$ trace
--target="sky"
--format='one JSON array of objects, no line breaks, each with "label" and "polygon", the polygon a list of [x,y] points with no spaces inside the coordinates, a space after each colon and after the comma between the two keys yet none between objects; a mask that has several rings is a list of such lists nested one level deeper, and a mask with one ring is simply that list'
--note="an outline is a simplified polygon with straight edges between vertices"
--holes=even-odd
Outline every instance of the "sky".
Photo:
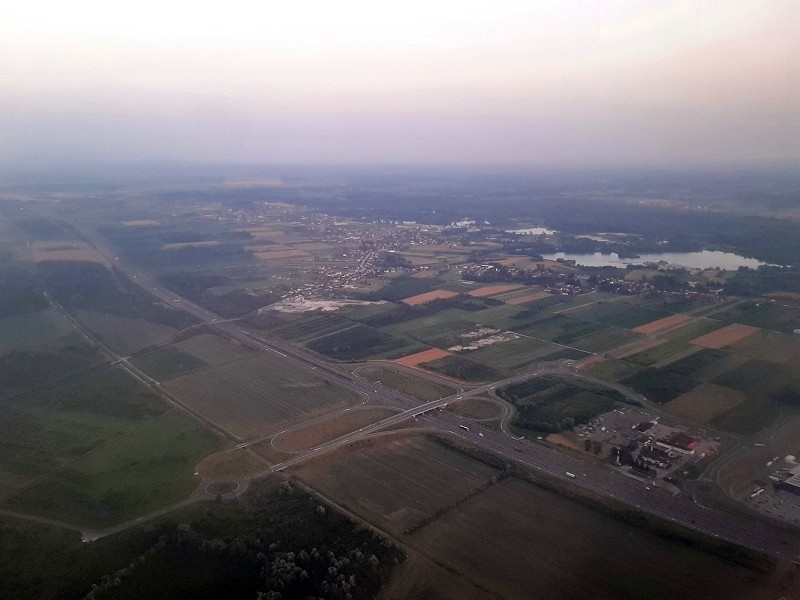
[{"label": "sky", "polygon": [[0,161],[36,163],[159,161],[278,164],[360,164],[704,167],[720,165],[800,165],[800,1],[531,1],[305,1],[103,0],[9,0],[0,4]]}]

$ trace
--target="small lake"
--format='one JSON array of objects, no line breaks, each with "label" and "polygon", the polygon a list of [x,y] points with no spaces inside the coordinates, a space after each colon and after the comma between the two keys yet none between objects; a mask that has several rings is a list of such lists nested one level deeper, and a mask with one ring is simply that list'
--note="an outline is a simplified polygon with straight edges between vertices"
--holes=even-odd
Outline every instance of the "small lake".
[{"label": "small lake", "polygon": [[753,268],[766,264],[756,259],[748,258],[732,253],[705,250],[700,252],[648,254],[643,254],[636,258],[621,258],[615,253],[605,254],[597,252],[592,254],[574,254],[559,252],[542,256],[549,260],[563,259],[568,260],[575,260],[576,264],[591,267],[602,267],[606,266],[623,267],[629,264],[656,263],[663,261],[672,265],[679,265],[692,269],[714,268],[719,267],[726,270],[735,270],[742,266]]},{"label": "small lake", "polygon": [[510,233],[520,235],[553,235],[557,231],[539,227],[530,227],[532,228],[516,229],[510,230],[506,230],[506,233]]}]

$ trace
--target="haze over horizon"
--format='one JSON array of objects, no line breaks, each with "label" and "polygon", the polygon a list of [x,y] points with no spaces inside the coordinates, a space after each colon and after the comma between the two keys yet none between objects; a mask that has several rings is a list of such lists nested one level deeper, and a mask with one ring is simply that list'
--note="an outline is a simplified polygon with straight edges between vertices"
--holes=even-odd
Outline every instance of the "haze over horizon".
[{"label": "haze over horizon", "polygon": [[67,4],[45,1],[6,3],[0,10],[0,64],[4,92],[0,98],[0,162],[158,161],[324,164],[460,164],[578,166],[640,165],[671,167],[741,164],[800,164],[800,3],[790,1],[664,2],[442,2],[438,3],[304,2],[276,6],[237,1],[227,3],[146,1],[121,5],[81,0]]}]

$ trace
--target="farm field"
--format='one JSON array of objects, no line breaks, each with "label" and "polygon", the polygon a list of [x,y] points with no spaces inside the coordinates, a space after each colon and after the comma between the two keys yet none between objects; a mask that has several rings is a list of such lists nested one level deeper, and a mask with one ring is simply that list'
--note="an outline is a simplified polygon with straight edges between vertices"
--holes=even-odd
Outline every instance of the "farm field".
[{"label": "farm field", "polygon": [[508,285],[492,285],[483,287],[469,291],[467,295],[474,297],[487,297],[506,293],[518,290],[525,287],[517,284],[510,284]]},{"label": "farm field", "polygon": [[221,449],[222,441],[189,417],[176,412],[170,412],[111,442],[66,467],[23,489],[3,502],[3,507],[92,527],[108,526],[144,514],[184,499],[194,490],[198,482],[193,475],[195,467],[202,458]]},{"label": "farm field", "polygon": [[691,317],[684,315],[676,314],[634,328],[634,331],[645,334],[656,334],[669,329],[682,325],[691,321]]},{"label": "farm field", "polygon": [[456,394],[458,390],[454,387],[446,384],[387,367],[370,365],[358,368],[358,375],[386,387],[400,391],[422,402],[428,402]]},{"label": "farm field", "polygon": [[174,336],[176,329],[170,326],[154,323],[141,319],[132,319],[93,311],[75,310],[74,315],[78,321],[91,331],[105,344],[120,355],[127,356],[148,347],[168,343]]},{"label": "farm field", "polygon": [[335,333],[322,337],[317,338],[308,343],[307,347],[312,350],[335,360],[348,361],[356,361],[371,358],[397,358],[423,350],[425,347],[418,343],[399,336],[393,335],[385,331],[358,324]]},{"label": "farm field", "polygon": [[205,369],[199,372],[172,379],[163,386],[193,409],[241,439],[276,431],[300,419],[308,419],[336,408],[343,408],[360,400],[356,395],[327,381],[310,376],[304,371],[292,367],[266,353],[230,363]]},{"label": "farm field", "polygon": [[475,582],[506,598],[530,598],[532,581],[541,597],[560,599],[591,597],[613,599],[704,597],[713,598],[768,598],[774,592],[765,576],[682,544],[631,526],[576,502],[515,478],[509,478],[489,487],[408,537],[408,543],[428,555],[436,557],[452,570],[467,575]]},{"label": "farm field", "polygon": [[198,476],[205,479],[212,479],[231,478],[236,479],[248,477],[265,470],[267,465],[264,461],[255,456],[248,448],[234,448],[209,456],[201,461],[197,468]]},{"label": "farm field", "polygon": [[733,389],[711,384],[702,384],[690,391],[681,395],[665,404],[664,408],[676,416],[700,423],[706,423],[735,407],[746,400],[746,396],[742,393]]},{"label": "farm field", "polygon": [[114,367],[86,374],[47,392],[30,394],[12,405],[0,409],[0,497],[36,478],[63,467],[101,446],[129,433],[165,412],[168,408],[157,396],[121,369]]},{"label": "farm field", "polygon": [[546,356],[561,351],[563,347],[553,343],[528,337],[520,337],[516,339],[487,346],[478,349],[459,354],[471,360],[486,364],[500,371],[518,371],[523,370],[534,362],[541,360]]},{"label": "farm field", "polygon": [[155,380],[161,381],[205,367],[207,363],[193,355],[182,351],[172,346],[158,348],[136,356],[131,362]]},{"label": "farm field", "polygon": [[336,415],[326,420],[291,430],[273,438],[272,445],[280,451],[289,452],[295,452],[310,449],[396,414],[399,411],[381,408],[360,407],[350,411]]},{"label": "farm field", "polygon": [[714,331],[692,340],[691,343],[706,348],[718,349],[742,340],[751,335],[759,331],[759,329],[751,326],[734,323],[718,330]]},{"label": "farm field", "polygon": [[57,308],[51,307],[41,311],[0,319],[0,354],[15,350],[24,350],[42,348],[59,348],[73,339],[77,332],[63,314]]},{"label": "farm field", "polygon": [[426,350],[394,360],[399,364],[406,366],[414,367],[423,363],[429,362],[450,356],[453,353],[437,348],[434,348]]},{"label": "farm field", "polygon": [[189,354],[206,363],[215,365],[236,360],[253,353],[253,351],[241,345],[213,334],[202,333],[172,345],[171,346]]},{"label": "farm field", "polygon": [[433,291],[405,298],[401,301],[405,304],[412,306],[420,305],[435,300],[451,298],[459,295],[454,291],[438,289]]},{"label": "farm field", "polygon": [[488,365],[465,358],[459,355],[452,355],[445,358],[423,364],[424,368],[452,378],[468,382],[478,382],[491,381],[505,378],[508,374]]},{"label": "farm field", "polygon": [[333,498],[344,507],[394,533],[399,534],[484,485],[496,474],[496,470],[448,448],[424,436],[382,439],[364,447],[347,449],[292,469],[294,475]]}]

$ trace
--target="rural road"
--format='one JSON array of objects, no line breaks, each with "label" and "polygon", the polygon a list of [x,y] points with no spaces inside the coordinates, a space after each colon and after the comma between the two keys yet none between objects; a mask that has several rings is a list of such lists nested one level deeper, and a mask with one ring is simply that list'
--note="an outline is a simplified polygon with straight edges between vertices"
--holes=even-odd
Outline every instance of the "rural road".
[{"label": "rural road", "polygon": [[[562,452],[545,445],[518,440],[506,433],[438,409],[450,403],[545,374],[577,375],[561,365],[546,364],[538,366],[531,372],[420,405],[413,399],[400,392],[380,387],[310,353],[288,344],[259,338],[235,322],[230,322],[163,287],[148,272],[124,267],[109,249],[85,231],[77,230],[135,284],[166,303],[181,308],[220,333],[252,348],[276,354],[287,362],[369,398],[374,405],[400,407],[402,411],[374,424],[328,442],[276,465],[255,477],[262,477],[283,470],[345,446],[409,419],[420,419],[446,436],[454,437],[531,470],[563,481],[696,531],[765,553],[795,560],[800,556],[800,536],[795,529],[757,515],[733,515],[705,508],[684,497],[673,495],[604,465]],[[650,410],[661,412],[640,395],[622,386],[579,375],[580,378],[610,387],[641,403]],[[196,418],[207,421],[181,404],[179,400],[165,393],[155,381],[120,359],[128,370],[152,387],[156,387],[170,402],[184,408]],[[254,442],[246,442],[239,445],[244,447]]]}]

